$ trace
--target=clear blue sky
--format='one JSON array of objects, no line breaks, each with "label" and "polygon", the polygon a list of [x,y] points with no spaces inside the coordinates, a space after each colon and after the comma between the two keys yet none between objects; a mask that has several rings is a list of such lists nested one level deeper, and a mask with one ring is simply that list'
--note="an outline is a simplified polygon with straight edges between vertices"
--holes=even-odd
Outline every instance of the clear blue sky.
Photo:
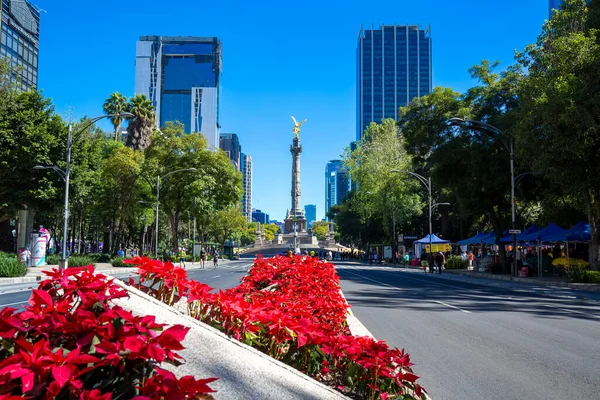
[{"label": "clear blue sky", "polygon": [[355,64],[357,35],[361,24],[431,24],[433,43],[433,86],[448,86],[462,92],[472,85],[466,69],[483,59],[500,60],[505,64],[513,62],[514,51],[535,40],[548,13],[548,0],[505,0],[501,1],[449,0],[412,1],[402,0],[256,1],[145,0],[131,1],[31,0],[47,12],[42,15],[41,27],[39,85],[45,95],[52,98],[59,113],[74,118],[102,115],[102,102],[113,90],[132,96],[134,87],[135,41],[142,35],[218,36],[223,42],[223,66],[222,95],[220,104],[222,132],[233,132],[239,134],[242,151],[253,156],[253,206],[270,214],[271,219],[283,220],[286,209],[290,207],[291,163],[289,148],[293,135],[291,116],[309,119],[302,129],[302,204],[316,204],[318,219],[324,216],[324,168],[328,160],[337,158],[355,137]]}]

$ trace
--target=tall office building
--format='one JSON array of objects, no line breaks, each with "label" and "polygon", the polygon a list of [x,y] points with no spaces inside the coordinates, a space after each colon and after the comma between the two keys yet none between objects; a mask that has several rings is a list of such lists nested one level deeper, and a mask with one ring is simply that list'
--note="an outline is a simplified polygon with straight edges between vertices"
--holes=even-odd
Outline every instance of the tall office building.
[{"label": "tall office building", "polygon": [[12,73],[12,80],[16,82],[19,90],[25,91],[37,88],[38,80],[38,63],[39,43],[40,11],[28,1],[22,0],[2,0],[2,5],[0,11],[0,58],[7,60],[14,69]]},{"label": "tall office building", "polygon": [[242,178],[244,193],[242,199],[242,213],[246,218],[248,222],[252,222],[252,157],[246,154],[241,153],[241,166]]},{"label": "tall office building", "polygon": [[169,121],[178,121],[184,124],[186,133],[201,132],[207,139],[209,148],[215,150],[219,147],[219,95],[222,66],[221,61],[221,43],[217,37],[180,37],[158,36],[141,36],[136,45],[136,67],[135,94],[145,94],[152,102],[155,107],[158,127],[163,126]]},{"label": "tall office building", "polygon": [[236,171],[241,171],[241,148],[237,134],[233,133],[221,133],[219,140],[219,145],[220,149],[224,151],[234,166]]},{"label": "tall office building", "polygon": [[326,219],[329,220],[327,216],[330,209],[333,205],[340,204],[346,199],[349,191],[349,175],[347,170],[342,164],[341,160],[331,160],[326,164],[325,179],[326,186],[325,207],[325,211]]},{"label": "tall office building", "polygon": [[357,48],[357,117],[356,136],[358,141],[363,137],[365,128],[372,122],[380,122],[386,118],[398,119],[398,108],[407,105],[413,98],[422,96],[432,92],[432,46],[430,28],[423,30],[417,25],[383,25],[378,29],[371,28],[363,31],[362,26],[359,32]]},{"label": "tall office building", "polygon": [[316,221],[316,205],[310,204],[306,205],[305,204],[304,210],[305,208],[305,214],[307,225],[307,227],[311,227],[312,223]]},{"label": "tall office building", "polygon": [[260,211],[262,210],[253,209],[252,212],[252,221],[261,223],[262,224],[268,224],[270,223],[269,214],[265,214],[267,213]]}]

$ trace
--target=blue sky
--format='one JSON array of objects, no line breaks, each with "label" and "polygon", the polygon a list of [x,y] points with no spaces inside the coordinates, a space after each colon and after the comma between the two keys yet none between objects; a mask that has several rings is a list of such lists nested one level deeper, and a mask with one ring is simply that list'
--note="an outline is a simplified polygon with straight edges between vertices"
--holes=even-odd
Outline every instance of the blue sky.
[{"label": "blue sky", "polygon": [[431,24],[433,43],[433,86],[448,86],[462,92],[472,85],[466,69],[484,59],[513,63],[514,52],[535,40],[548,13],[548,0],[524,0],[483,1],[469,0],[389,1],[321,0],[288,1],[178,0],[115,1],[31,0],[43,10],[40,41],[39,84],[45,95],[52,98],[60,115],[74,118],[102,115],[102,103],[111,92],[118,91],[128,96],[133,94],[134,82],[135,41],[142,35],[218,36],[223,42],[223,73],[220,109],[222,132],[239,134],[242,151],[253,156],[253,207],[269,213],[272,219],[282,220],[290,205],[291,161],[289,146],[293,137],[291,115],[298,119],[309,118],[300,135],[304,150],[301,161],[302,185],[302,204],[316,204],[318,219],[324,217],[325,165],[328,160],[339,158],[344,149],[355,137],[355,64],[357,35],[361,25],[402,24]]}]

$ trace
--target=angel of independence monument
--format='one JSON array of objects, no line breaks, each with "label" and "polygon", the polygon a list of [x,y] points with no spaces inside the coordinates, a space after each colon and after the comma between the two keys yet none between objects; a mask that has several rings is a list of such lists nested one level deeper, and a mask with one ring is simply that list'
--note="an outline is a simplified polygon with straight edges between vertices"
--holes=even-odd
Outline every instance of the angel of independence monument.
[{"label": "angel of independence monument", "polygon": [[292,145],[290,147],[290,151],[292,155],[292,174],[291,197],[291,209],[288,210],[284,222],[285,224],[284,229],[286,234],[306,232],[307,226],[306,218],[303,209],[300,204],[300,197],[301,193],[300,186],[300,155],[302,151],[299,135],[301,125],[305,123],[306,119],[298,123],[294,117],[292,116],[294,123],[293,131],[295,135]]}]

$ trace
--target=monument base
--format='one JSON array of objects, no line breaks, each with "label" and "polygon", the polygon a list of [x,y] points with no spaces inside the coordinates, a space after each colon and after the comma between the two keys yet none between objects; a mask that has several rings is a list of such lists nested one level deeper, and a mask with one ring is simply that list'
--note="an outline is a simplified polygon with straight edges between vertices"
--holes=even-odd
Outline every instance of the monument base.
[{"label": "monument base", "polygon": [[289,217],[284,220],[284,229],[285,233],[293,233],[294,231],[294,222],[296,225],[296,232],[300,233],[301,232],[306,232],[307,227],[307,223],[306,219],[302,216],[303,217],[299,217],[291,218]]}]

